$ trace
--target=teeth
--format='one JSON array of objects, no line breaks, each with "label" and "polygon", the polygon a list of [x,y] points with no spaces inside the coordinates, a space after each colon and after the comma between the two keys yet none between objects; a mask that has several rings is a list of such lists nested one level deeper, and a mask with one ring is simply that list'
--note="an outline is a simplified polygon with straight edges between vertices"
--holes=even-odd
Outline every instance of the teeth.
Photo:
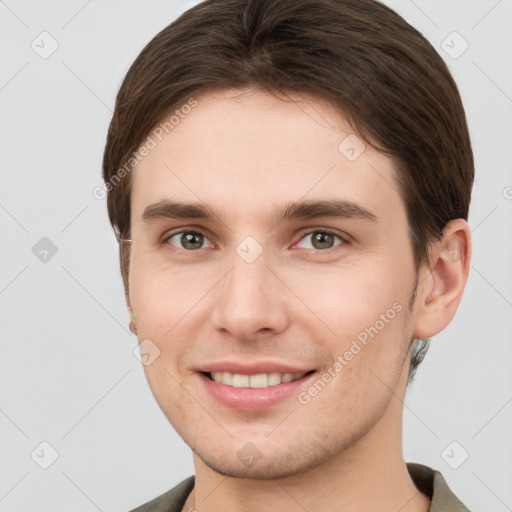
[{"label": "teeth", "polygon": [[295,374],[291,373],[286,373],[282,374],[277,372],[257,374],[256,375],[236,374],[228,372],[211,372],[212,379],[216,382],[240,388],[264,388],[278,385],[282,383],[288,383],[300,379],[306,374],[304,373]]},{"label": "teeth", "polygon": [[281,383],[281,374],[276,372],[275,372],[268,374],[268,386],[273,386],[277,385]]},{"label": "teeth", "polygon": [[223,384],[232,385],[233,378],[233,374],[232,374],[228,372],[217,372],[222,379]]},{"label": "teeth", "polygon": [[249,375],[237,374],[233,374],[232,379],[232,386],[241,388],[242,387],[249,387],[250,379]]},{"label": "teeth", "polygon": [[250,376],[249,382],[249,386],[252,388],[263,388],[267,387],[268,383],[268,379],[267,374],[256,374],[258,375],[254,375]]}]

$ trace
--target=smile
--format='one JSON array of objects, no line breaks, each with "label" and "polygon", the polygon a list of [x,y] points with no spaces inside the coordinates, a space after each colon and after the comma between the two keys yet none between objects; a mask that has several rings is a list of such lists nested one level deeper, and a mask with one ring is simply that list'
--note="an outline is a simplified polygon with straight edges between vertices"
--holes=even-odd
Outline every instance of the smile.
[{"label": "smile", "polygon": [[[296,399],[300,390],[307,386],[308,382],[314,378],[315,370],[306,371],[284,372],[270,371],[264,372],[260,369],[253,369],[241,368],[237,371],[244,371],[248,373],[239,373],[235,371],[209,371],[205,369],[197,373],[207,394],[217,403],[234,410],[247,411],[259,411],[271,408],[280,402]],[[268,370],[275,370],[278,368],[268,368]]]},{"label": "smile", "polygon": [[227,372],[223,371],[224,372],[209,372],[207,375],[210,379],[218,383],[238,388],[265,388],[279,385],[279,384],[292,382],[296,380],[300,379],[306,375],[306,373],[282,373],[276,372],[266,373],[262,373],[251,375]]}]

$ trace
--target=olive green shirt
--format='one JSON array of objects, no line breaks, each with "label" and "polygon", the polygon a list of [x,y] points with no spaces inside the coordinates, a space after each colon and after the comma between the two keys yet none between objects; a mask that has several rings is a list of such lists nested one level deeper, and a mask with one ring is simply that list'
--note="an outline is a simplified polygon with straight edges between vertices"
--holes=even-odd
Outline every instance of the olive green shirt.
[{"label": "olive green shirt", "polygon": [[[431,499],[431,504],[429,512],[470,512],[465,506],[452,492],[440,472],[423,465],[414,463],[408,463],[407,467],[413,481],[419,491],[420,491]],[[186,501],[194,486],[194,476],[191,476],[170,490],[153,500],[131,511],[132,512],[181,512]]]}]

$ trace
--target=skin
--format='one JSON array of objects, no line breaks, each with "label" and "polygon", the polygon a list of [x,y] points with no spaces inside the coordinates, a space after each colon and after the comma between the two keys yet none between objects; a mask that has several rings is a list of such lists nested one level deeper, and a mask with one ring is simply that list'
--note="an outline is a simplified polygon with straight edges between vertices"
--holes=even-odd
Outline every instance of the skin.
[{"label": "skin", "polygon": [[[349,161],[337,147],[354,130],[333,108],[318,99],[293,97],[294,102],[255,90],[211,92],[197,96],[198,104],[137,166],[132,173],[131,253],[127,302],[140,341],[148,338],[160,349],[160,356],[144,370],[156,400],[169,421],[194,452],[196,487],[183,510],[216,511],[255,510],[427,511],[430,500],[416,489],[406,469],[402,451],[402,414],[410,357],[411,339],[431,337],[448,325],[458,307],[467,278],[470,258],[470,230],[461,218],[447,224],[442,240],[431,245],[430,263],[419,270],[415,306],[408,308],[417,277],[405,209],[391,161],[368,146],[355,161]],[[317,370],[317,377],[325,373],[363,330],[372,325],[396,302],[403,308],[308,404],[301,404],[295,395],[263,411],[238,411],[220,403],[207,392],[196,370],[203,364],[228,358],[235,361],[270,360]],[[343,199],[357,203],[374,214],[376,221],[358,218],[324,218],[287,221],[277,224],[268,218],[275,207],[302,200]],[[224,219],[162,219],[141,221],[146,207],[166,200],[207,203],[222,212]],[[249,265],[235,250],[246,236],[252,236],[264,251]],[[197,250],[180,245],[180,235],[164,240],[181,229],[201,231],[206,238]],[[249,468],[236,454],[250,441],[262,456]],[[332,247],[314,245],[312,233],[324,230],[338,231],[346,240],[330,237]]]}]

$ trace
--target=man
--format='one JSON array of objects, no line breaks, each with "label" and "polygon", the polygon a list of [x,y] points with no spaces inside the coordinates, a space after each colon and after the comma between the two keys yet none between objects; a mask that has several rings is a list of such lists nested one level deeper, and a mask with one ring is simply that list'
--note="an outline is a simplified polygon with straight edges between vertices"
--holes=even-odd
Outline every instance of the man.
[{"label": "man", "polygon": [[144,369],[156,400],[169,421],[194,452],[195,475],[137,511],[337,510],[386,511],[468,510],[449,489],[441,474],[425,466],[404,463],[401,442],[403,402],[407,385],[424,355],[430,338],[445,328],[454,317],[467,280],[471,253],[470,232],[467,221],[474,171],[471,147],[464,112],[457,88],[443,61],[423,36],[390,9],[372,0],[207,0],[186,12],[150,42],[132,65],[119,91],[105,149],[104,170],[110,219],[119,239],[121,266],[131,323],[146,358]]}]

